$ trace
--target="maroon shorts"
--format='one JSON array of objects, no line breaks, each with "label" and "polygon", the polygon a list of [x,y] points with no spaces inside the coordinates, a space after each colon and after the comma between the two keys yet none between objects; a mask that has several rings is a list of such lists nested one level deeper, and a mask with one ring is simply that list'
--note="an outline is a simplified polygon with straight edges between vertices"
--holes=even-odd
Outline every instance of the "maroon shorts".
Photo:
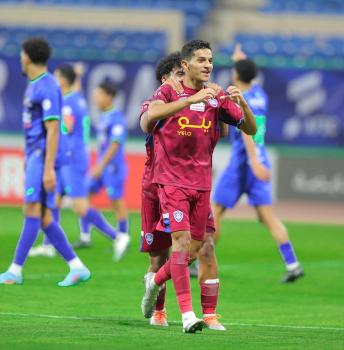
[{"label": "maroon shorts", "polygon": [[159,200],[157,192],[157,186],[154,184],[150,184],[142,187],[141,206],[141,241],[140,252],[152,252],[162,250],[169,248],[172,244],[171,234],[165,232],[157,231],[156,227],[159,222],[160,218],[160,213]]},{"label": "maroon shorts", "polygon": [[187,231],[191,232],[191,236],[193,240],[203,241],[204,239],[209,213],[210,203],[209,199],[210,195],[210,191],[204,191],[189,189],[166,185],[158,185],[158,193],[160,206],[161,216],[160,220],[157,226],[157,230],[166,232]]}]

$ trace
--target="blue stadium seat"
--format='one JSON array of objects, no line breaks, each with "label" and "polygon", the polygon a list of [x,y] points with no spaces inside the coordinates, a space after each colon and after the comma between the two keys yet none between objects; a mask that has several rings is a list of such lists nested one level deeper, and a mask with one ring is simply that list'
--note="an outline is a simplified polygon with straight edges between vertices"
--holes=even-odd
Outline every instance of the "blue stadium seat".
[{"label": "blue stadium seat", "polygon": [[21,44],[26,38],[34,36],[42,36],[48,38],[53,48],[56,57],[72,59],[81,59],[90,58],[105,59],[105,56],[111,56],[112,59],[123,57],[130,57],[130,59],[142,59],[142,57],[149,58],[154,61],[165,54],[167,49],[167,41],[165,33],[161,32],[150,32],[102,29],[76,29],[72,28],[68,29],[55,28],[25,27],[8,27],[0,26],[0,49],[3,54],[12,56],[19,54]]}]

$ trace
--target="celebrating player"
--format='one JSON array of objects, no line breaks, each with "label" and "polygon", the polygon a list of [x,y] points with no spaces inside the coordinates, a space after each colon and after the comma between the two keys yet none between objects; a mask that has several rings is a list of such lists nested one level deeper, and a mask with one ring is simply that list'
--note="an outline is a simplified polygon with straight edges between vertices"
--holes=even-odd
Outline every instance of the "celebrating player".
[{"label": "celebrating player", "polygon": [[220,235],[220,220],[226,209],[234,207],[243,193],[247,193],[250,205],[254,206],[259,219],[267,228],[278,245],[287,270],[282,282],[292,282],[304,275],[303,270],[296,256],[286,228],[274,213],[272,207],[270,172],[271,167],[264,142],[266,127],[266,117],[268,100],[266,94],[260,86],[252,83],[257,74],[257,68],[253,61],[247,59],[238,45],[234,53],[233,82],[240,90],[244,92],[244,96],[254,113],[257,124],[257,132],[253,138],[231,127],[231,134],[233,142],[231,157],[229,164],[219,179],[214,192],[214,211],[217,230],[217,239]]},{"label": "celebrating player", "polygon": [[21,64],[23,72],[30,80],[25,93],[24,101],[23,122],[25,133],[25,190],[24,225],[17,245],[13,262],[7,271],[0,275],[0,284],[19,284],[23,283],[22,270],[30,249],[34,243],[41,226],[51,242],[70,267],[70,271],[64,280],[58,283],[59,286],[69,286],[90,279],[90,272],[76,255],[69,243],[61,227],[53,219],[51,210],[55,205],[56,169],[62,166],[66,152],[63,148],[63,142],[59,142],[59,133],[62,103],[61,92],[54,78],[47,70],[47,62],[51,54],[51,49],[47,41],[41,38],[30,38],[23,43],[21,54]]},{"label": "celebrating player", "polygon": [[91,181],[89,189],[91,193],[97,193],[103,187],[105,187],[112,204],[114,210],[117,215],[118,229],[118,233],[109,231],[110,227],[103,219],[101,224],[99,213],[95,221],[95,212],[92,208],[92,218],[86,216],[82,217],[83,227],[80,241],[77,246],[89,246],[90,241],[89,230],[89,224],[93,224],[114,239],[114,258],[117,262],[123,257],[128,248],[130,242],[130,238],[128,232],[128,217],[126,207],[123,199],[125,182],[127,175],[127,166],[124,151],[124,145],[127,135],[126,124],[124,115],[114,107],[113,100],[116,94],[116,88],[111,81],[106,80],[97,87],[94,92],[94,102],[101,112],[99,120],[97,135],[99,148],[98,151],[97,162],[90,172]]},{"label": "celebrating player", "polygon": [[[213,68],[212,53],[209,43],[199,40],[194,40],[184,45],[182,52],[182,65],[186,75],[182,83],[183,93],[177,93],[170,85],[163,85],[157,91],[154,97],[155,102],[149,104],[148,121],[154,122],[159,121],[153,130],[155,159],[153,182],[157,184],[159,200],[162,217],[157,226],[158,230],[172,233],[172,255],[157,274],[152,274],[146,281],[146,289],[142,304],[143,313],[148,316],[152,313],[160,288],[168,279],[172,278],[182,316],[184,332],[193,333],[205,326],[204,321],[196,318],[192,308],[190,289],[190,281],[188,265],[190,259],[194,259],[203,242],[209,210],[209,198],[211,186],[211,165],[213,150],[219,137],[219,116],[228,123],[239,127],[250,135],[255,133],[255,120],[245,101],[237,88],[230,87],[227,94],[222,90],[217,96],[214,89],[205,87]],[[233,99],[239,103],[241,109],[230,100]]]}]

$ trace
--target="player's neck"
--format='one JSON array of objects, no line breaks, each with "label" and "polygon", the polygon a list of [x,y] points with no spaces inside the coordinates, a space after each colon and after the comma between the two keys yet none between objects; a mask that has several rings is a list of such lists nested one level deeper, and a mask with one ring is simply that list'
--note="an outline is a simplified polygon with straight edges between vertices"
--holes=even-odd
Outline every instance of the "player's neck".
[{"label": "player's neck", "polygon": [[244,92],[250,90],[251,86],[252,85],[247,83],[241,82],[237,82],[236,85],[238,89],[242,92]]},{"label": "player's neck", "polygon": [[106,112],[111,110],[115,107],[114,106],[113,104],[110,104],[106,106],[102,109],[102,112]]},{"label": "player's neck", "polygon": [[31,81],[36,79],[47,72],[47,67],[45,66],[31,65],[28,70],[27,75],[28,77]]},{"label": "player's neck", "polygon": [[183,80],[184,85],[189,88],[196,90],[201,90],[204,86],[204,82],[202,81],[193,79],[187,75],[186,74]]}]

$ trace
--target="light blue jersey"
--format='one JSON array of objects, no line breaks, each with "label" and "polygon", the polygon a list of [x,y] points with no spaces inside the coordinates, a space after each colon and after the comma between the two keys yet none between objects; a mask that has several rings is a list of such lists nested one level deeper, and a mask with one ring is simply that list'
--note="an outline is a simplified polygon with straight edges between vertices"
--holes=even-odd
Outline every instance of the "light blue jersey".
[{"label": "light blue jersey", "polygon": [[[30,81],[25,92],[24,98],[23,117],[23,124],[25,136],[25,156],[26,160],[25,177],[25,202],[39,202],[50,208],[54,207],[54,192],[46,193],[43,187],[43,177],[46,147],[47,138],[47,134],[44,123],[50,120],[61,120],[62,98],[60,89],[54,77],[46,71],[35,79]],[[55,164],[56,168],[60,168],[66,161],[67,151],[65,146],[60,137]]]},{"label": "light blue jersey", "polygon": [[[249,203],[254,206],[265,205],[270,205],[272,201],[271,194],[271,183],[259,180],[253,173],[248,161],[248,157],[242,135],[242,133],[239,129],[231,127],[230,132],[232,143],[232,150],[229,164],[219,178],[214,190],[213,202],[226,208],[233,208],[236,204],[242,194],[246,193],[248,195]],[[267,95],[261,87],[256,85],[243,94],[255,117],[257,126],[257,131],[253,138],[255,142],[256,146],[257,157],[267,168],[271,168],[264,143],[264,139],[266,130],[266,117],[268,101]]]},{"label": "light blue jersey", "polygon": [[103,158],[103,157],[110,145],[115,142],[119,145],[116,153],[104,170],[102,176],[98,179],[91,181],[90,187],[90,191],[94,193],[99,191],[101,187],[105,187],[110,198],[114,200],[122,198],[124,194],[124,187],[127,174],[127,165],[125,157],[124,146],[127,136],[126,121],[123,113],[115,109],[111,109],[103,112],[100,117],[100,121],[97,130],[98,152],[98,160]]}]

